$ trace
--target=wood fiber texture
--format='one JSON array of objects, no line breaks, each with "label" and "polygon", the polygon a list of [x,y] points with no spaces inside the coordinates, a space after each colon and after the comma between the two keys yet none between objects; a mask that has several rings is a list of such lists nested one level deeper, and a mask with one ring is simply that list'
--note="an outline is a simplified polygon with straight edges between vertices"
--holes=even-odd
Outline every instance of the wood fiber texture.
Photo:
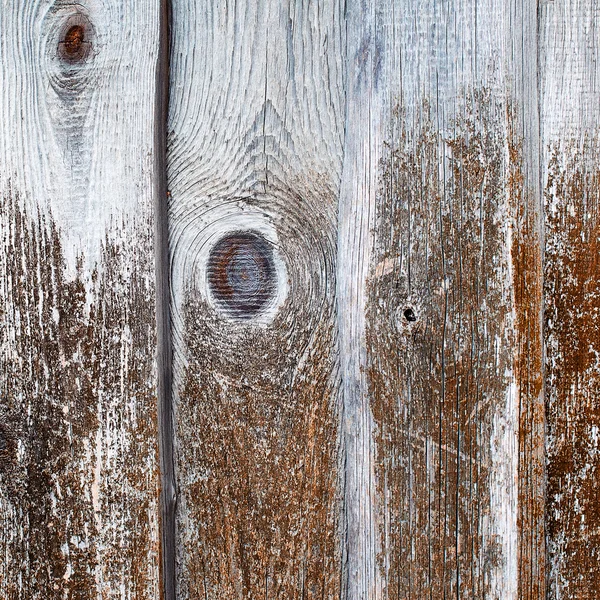
[{"label": "wood fiber texture", "polygon": [[544,598],[545,587],[541,240],[538,139],[537,8],[516,2],[381,0],[371,3],[175,2],[173,17],[172,86],[169,132],[170,241],[174,354],[175,439],[178,494],[177,526],[178,594],[210,598],[312,597],[360,599],[461,597]]},{"label": "wood fiber texture", "polygon": [[[0,18],[0,253],[0,597],[7,600],[90,599],[155,599],[159,597],[159,486],[156,375],[155,273],[153,232],[154,166],[153,158],[157,12],[152,3],[90,2],[74,3],[35,1],[3,3]],[[129,34],[115,36],[115,23]],[[145,32],[134,39],[133,31]]]},{"label": "wood fiber texture", "polygon": [[545,215],[545,316],[548,483],[546,523],[549,543],[549,597],[559,599],[589,599],[597,597],[600,577],[600,536],[597,525],[600,514],[598,479],[600,475],[598,386],[600,381],[600,272],[599,255],[600,223],[600,169],[598,165],[600,108],[598,27],[600,23],[600,2],[564,1],[542,4],[540,27],[542,144]]},{"label": "wood fiber texture", "polygon": [[596,398],[600,377],[600,187],[599,0],[252,0],[90,1],[15,0],[0,8],[0,536],[0,598],[8,600],[76,599],[310,599],[385,600],[454,598],[595,599],[600,578],[598,494],[600,419]]},{"label": "wood fiber texture", "polygon": [[178,495],[177,514],[177,595],[182,598],[232,599],[237,598],[339,598],[341,591],[342,525],[341,521],[342,471],[338,359],[335,314],[337,204],[342,164],[343,122],[343,5],[336,1],[283,3],[276,0],[221,2],[183,0],[174,3],[168,169],[174,363],[175,439]]}]

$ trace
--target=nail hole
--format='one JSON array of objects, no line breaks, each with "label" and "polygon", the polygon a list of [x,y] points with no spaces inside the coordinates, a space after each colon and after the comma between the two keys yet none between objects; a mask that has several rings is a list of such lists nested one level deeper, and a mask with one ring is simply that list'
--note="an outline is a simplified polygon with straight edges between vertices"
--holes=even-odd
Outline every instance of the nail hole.
[{"label": "nail hole", "polygon": [[405,309],[403,314],[404,314],[405,319],[409,322],[413,322],[417,319],[413,310],[414,309],[409,308]]},{"label": "nail hole", "polygon": [[218,241],[210,252],[208,260],[208,282],[211,292],[222,308],[234,316],[245,319],[252,318],[268,306],[273,300],[277,285],[277,277],[271,244],[260,234],[253,232],[235,232],[225,236]]}]

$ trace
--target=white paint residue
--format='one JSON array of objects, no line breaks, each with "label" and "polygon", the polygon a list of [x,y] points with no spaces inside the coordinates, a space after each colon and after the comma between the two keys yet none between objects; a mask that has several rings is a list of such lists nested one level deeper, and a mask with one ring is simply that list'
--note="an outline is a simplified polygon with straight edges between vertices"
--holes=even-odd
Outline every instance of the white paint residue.
[{"label": "white paint residue", "polygon": [[98,531],[100,531],[102,526],[100,503],[99,497],[102,473],[102,429],[99,427],[96,433],[96,460],[94,472],[94,479],[92,485],[92,503],[94,511],[94,515]]},{"label": "white paint residue", "polygon": [[490,519],[488,547],[493,548],[498,546],[500,562],[491,573],[491,582],[492,597],[507,600],[516,599],[518,594],[518,529],[517,525],[518,505],[518,437],[516,425],[518,421],[518,388],[514,380],[514,373],[508,372],[510,383],[506,393],[506,402],[504,407],[499,407],[494,417],[491,441],[490,510]]}]

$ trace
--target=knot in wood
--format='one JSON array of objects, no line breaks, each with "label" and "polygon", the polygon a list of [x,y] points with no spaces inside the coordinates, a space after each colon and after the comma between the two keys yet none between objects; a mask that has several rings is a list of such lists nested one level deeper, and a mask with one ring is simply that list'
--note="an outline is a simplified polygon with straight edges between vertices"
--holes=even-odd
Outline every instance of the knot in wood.
[{"label": "knot in wood", "polygon": [[219,240],[212,249],[209,255],[207,269],[209,287],[214,297],[222,308],[231,315],[243,319],[249,319],[257,315],[273,301],[277,286],[277,277],[271,244],[261,235],[251,231],[230,233]]},{"label": "knot in wood", "polygon": [[74,25],[66,33],[64,41],[64,49],[66,54],[70,56],[78,55],[81,51],[84,40],[84,28],[80,25]]},{"label": "knot in wood", "polygon": [[406,308],[403,313],[405,318],[408,322],[414,322],[418,319],[417,318],[412,308]]},{"label": "knot in wood", "polygon": [[91,27],[86,18],[82,15],[78,15],[69,21],[59,43],[59,56],[65,61],[69,63],[75,63],[84,61],[87,57],[90,51],[91,47],[90,39],[91,35]]}]

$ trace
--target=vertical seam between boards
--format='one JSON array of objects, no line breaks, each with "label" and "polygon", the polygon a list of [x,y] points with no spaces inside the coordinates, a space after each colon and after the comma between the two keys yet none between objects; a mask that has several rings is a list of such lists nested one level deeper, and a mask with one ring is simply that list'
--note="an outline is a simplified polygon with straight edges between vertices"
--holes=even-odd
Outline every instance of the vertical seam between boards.
[{"label": "vertical seam between boards", "polygon": [[172,357],[170,315],[170,280],[169,257],[167,165],[167,128],[170,74],[170,31],[171,9],[170,0],[159,0],[158,54],[156,68],[154,131],[155,171],[154,175],[155,193],[155,214],[156,313],[157,325],[157,381],[158,425],[160,465],[160,526],[161,556],[160,599],[165,600],[175,600],[176,594],[175,569],[176,552],[175,548],[176,528],[175,524],[176,490],[174,463],[173,407],[172,394]]}]

